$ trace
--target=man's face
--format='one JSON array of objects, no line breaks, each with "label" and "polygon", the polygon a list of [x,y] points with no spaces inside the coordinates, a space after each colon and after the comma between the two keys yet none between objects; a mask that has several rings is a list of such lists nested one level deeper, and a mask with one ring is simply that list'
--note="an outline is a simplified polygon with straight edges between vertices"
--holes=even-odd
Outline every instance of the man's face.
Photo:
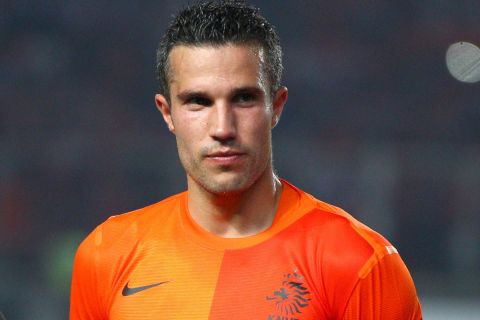
[{"label": "man's face", "polygon": [[218,194],[244,191],[271,170],[271,130],[277,123],[287,96],[287,88],[280,88],[272,99],[268,91],[269,84],[262,72],[261,61],[263,52],[254,46],[226,45],[217,47],[207,46],[198,47],[181,45],[174,47],[169,56],[170,66],[170,105],[162,95],[156,95],[156,102],[171,132],[175,133],[180,160],[187,173],[189,187],[193,184],[197,184],[210,192]]}]

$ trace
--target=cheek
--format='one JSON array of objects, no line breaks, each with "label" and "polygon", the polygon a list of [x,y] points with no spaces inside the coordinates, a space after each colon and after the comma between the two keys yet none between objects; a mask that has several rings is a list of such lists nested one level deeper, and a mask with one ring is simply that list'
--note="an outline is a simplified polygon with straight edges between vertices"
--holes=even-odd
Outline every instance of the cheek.
[{"label": "cheek", "polygon": [[197,162],[195,157],[196,151],[195,145],[192,140],[188,138],[188,134],[184,136],[185,132],[181,131],[182,134],[176,134],[176,141],[178,156],[181,164],[187,171],[191,170],[197,166],[195,163]]},{"label": "cheek", "polygon": [[271,149],[271,128],[270,121],[264,114],[262,118],[259,114],[259,118],[246,124],[245,123],[244,132],[248,132],[248,136],[244,136],[243,144],[248,145],[251,152],[255,154],[259,161],[263,161],[262,159],[270,157]]},{"label": "cheek", "polygon": [[252,115],[249,120],[244,123],[245,126],[244,129],[245,132],[249,132],[251,139],[258,140],[258,142],[268,140],[270,136],[271,130],[271,119],[268,113],[264,112],[260,112]]},{"label": "cheek", "polygon": [[205,121],[199,117],[188,116],[184,116],[180,117],[174,117],[175,134],[178,148],[180,153],[193,153],[195,149],[200,148],[200,142],[203,136],[203,132],[205,132]]},{"label": "cheek", "polygon": [[178,149],[180,153],[189,153],[193,152],[194,146],[195,145],[193,137],[194,133],[190,131],[188,127],[186,128],[176,127],[176,140]]}]

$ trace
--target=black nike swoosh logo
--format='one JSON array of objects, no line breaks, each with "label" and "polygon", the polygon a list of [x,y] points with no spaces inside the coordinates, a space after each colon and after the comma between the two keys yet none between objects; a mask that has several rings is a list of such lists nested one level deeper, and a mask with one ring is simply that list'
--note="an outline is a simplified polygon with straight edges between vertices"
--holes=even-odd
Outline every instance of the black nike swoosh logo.
[{"label": "black nike swoosh logo", "polygon": [[148,285],[137,287],[132,287],[134,288],[128,287],[128,281],[127,283],[123,289],[122,291],[122,295],[125,296],[129,296],[148,289],[164,284],[170,282],[168,281],[165,281],[157,283]]}]

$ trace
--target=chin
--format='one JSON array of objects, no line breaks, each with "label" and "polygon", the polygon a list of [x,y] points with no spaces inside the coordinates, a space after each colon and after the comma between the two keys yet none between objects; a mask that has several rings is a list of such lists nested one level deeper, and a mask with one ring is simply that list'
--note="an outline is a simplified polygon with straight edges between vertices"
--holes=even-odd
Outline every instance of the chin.
[{"label": "chin", "polygon": [[250,184],[240,182],[236,181],[230,181],[226,182],[215,182],[203,184],[203,187],[210,192],[215,194],[222,195],[227,195],[231,194],[232,195],[240,193],[248,189],[250,185]]},{"label": "chin", "polygon": [[263,169],[252,166],[248,166],[242,170],[218,172],[207,170],[186,170],[189,177],[193,182],[212,194],[219,195],[233,195],[241,193],[249,189],[259,181],[267,168],[267,163]]},{"label": "chin", "polygon": [[211,193],[219,195],[232,195],[240,193],[246,190],[251,187],[254,183],[256,179],[248,179],[248,177],[242,176],[238,176],[234,177],[230,177],[222,179],[213,179],[209,178],[205,179],[200,179],[196,180],[204,189]]}]

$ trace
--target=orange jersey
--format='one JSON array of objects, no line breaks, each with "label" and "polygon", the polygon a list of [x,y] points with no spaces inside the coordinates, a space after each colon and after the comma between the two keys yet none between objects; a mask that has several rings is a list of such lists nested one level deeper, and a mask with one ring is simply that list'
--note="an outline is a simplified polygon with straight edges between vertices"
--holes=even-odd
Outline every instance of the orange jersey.
[{"label": "orange jersey", "polygon": [[76,255],[72,283],[70,319],[249,319],[289,319],[421,319],[421,309],[410,274],[394,247],[385,239],[340,209],[317,200],[282,180],[284,186],[277,214],[270,228],[256,235],[237,239],[218,237],[204,230],[192,220],[188,212],[186,192],[173,196],[151,206],[125,214],[112,217],[95,229],[81,244]]}]

